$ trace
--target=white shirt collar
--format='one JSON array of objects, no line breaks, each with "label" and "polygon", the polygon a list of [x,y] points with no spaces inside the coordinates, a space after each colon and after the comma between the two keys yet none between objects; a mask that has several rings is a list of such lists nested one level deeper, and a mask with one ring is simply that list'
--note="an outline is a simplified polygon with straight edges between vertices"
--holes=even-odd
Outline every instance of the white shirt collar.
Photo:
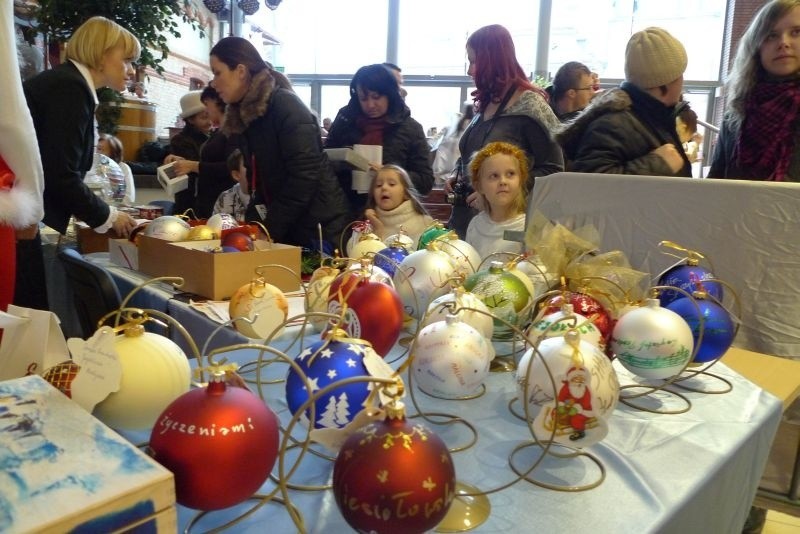
[{"label": "white shirt collar", "polygon": [[69,60],[74,64],[86,81],[94,100],[95,106],[99,105],[99,101],[97,97],[96,90],[91,74],[87,66],[71,59]]}]

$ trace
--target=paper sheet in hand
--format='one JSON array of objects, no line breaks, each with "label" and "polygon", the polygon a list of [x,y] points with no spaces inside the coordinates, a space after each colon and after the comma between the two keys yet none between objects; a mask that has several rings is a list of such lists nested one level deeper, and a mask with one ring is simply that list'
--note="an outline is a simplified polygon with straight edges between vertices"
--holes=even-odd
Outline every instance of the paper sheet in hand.
[{"label": "paper sheet in hand", "polygon": [[335,161],[343,161],[347,163],[357,170],[365,171],[369,170],[369,160],[357,153],[351,148],[331,148],[325,150],[330,160]]},{"label": "paper sheet in hand", "polygon": [[[382,145],[364,145],[356,144],[353,148],[354,152],[363,157],[369,162],[378,166],[382,164]],[[352,189],[360,193],[368,193],[372,176],[371,173],[355,169],[352,173]]]},{"label": "paper sheet in hand", "polygon": [[175,162],[158,167],[157,170],[157,179],[162,187],[168,194],[173,195],[188,188],[188,175],[184,174],[178,175],[175,170],[174,167]]}]

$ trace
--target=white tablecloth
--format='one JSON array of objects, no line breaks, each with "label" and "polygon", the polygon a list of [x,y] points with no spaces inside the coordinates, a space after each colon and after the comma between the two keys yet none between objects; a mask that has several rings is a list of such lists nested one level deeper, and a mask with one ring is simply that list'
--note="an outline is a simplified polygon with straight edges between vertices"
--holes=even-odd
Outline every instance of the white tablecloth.
[{"label": "white tablecloth", "polygon": [[[739,532],[749,510],[781,415],[781,402],[720,363],[714,368],[733,382],[734,390],[722,395],[687,393],[694,405],[689,412],[678,415],[653,414],[618,405],[610,421],[607,439],[586,449],[600,460],[607,471],[606,480],[596,489],[575,493],[548,490],[524,481],[490,496],[492,515],[476,532],[574,532],[588,528],[597,533],[646,532],[682,533]],[[513,373],[490,374],[485,396],[470,401],[442,401],[418,392],[416,397],[424,411],[443,412],[464,417],[479,430],[477,446],[453,455],[458,479],[486,491],[499,487],[516,477],[508,465],[508,456],[517,444],[531,439],[526,426],[509,411],[508,402],[517,395]],[[291,500],[302,512],[307,530],[316,533],[349,532],[330,491],[300,492],[290,491]],[[156,309],[167,309],[201,342],[217,325],[182,302],[169,299],[171,291],[159,287],[140,296],[151,300]],[[535,478],[553,483],[568,481],[579,484],[597,480],[596,468],[582,460],[549,460],[534,471]],[[271,503],[232,528],[231,532],[263,533],[269,524],[269,532],[295,532],[295,527],[285,509]],[[296,484],[323,485],[330,482],[331,462],[308,454],[291,482]],[[263,395],[285,424],[290,420],[283,384],[264,386]],[[207,515],[197,528],[204,531],[242,513],[247,508],[241,506]],[[461,428],[431,427],[451,446],[463,444],[469,435]],[[228,329],[213,346],[222,346],[245,340],[238,334]],[[127,278],[134,286],[138,273],[109,266],[116,279]],[[179,506],[179,528],[184,529],[196,512]],[[245,350],[227,356],[241,363],[253,360],[255,352]],[[286,368],[282,364],[273,366],[273,376],[285,377]],[[522,462],[538,453],[533,449],[517,457]],[[285,335],[276,348],[290,342],[292,335]],[[702,382],[716,388],[719,384],[710,378]],[[133,441],[147,440],[147,435],[133,436]],[[93,261],[102,263],[104,256],[93,256]],[[402,349],[397,346],[390,360]],[[263,490],[274,487],[268,481]],[[626,372],[615,364],[622,376]]]}]

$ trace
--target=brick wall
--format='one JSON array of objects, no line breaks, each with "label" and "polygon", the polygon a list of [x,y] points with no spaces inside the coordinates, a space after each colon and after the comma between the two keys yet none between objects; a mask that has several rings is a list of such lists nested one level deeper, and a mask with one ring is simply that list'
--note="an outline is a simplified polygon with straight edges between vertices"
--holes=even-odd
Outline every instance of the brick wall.
[{"label": "brick wall", "polygon": [[157,105],[156,118],[156,124],[157,136],[165,138],[169,137],[167,128],[176,125],[180,111],[180,98],[189,91],[190,81],[193,77],[199,79],[206,83],[211,80],[211,73],[208,67],[190,59],[172,53],[162,64],[164,72],[161,76],[149,68],[146,73],[148,78],[147,82],[148,94],[149,99]]}]

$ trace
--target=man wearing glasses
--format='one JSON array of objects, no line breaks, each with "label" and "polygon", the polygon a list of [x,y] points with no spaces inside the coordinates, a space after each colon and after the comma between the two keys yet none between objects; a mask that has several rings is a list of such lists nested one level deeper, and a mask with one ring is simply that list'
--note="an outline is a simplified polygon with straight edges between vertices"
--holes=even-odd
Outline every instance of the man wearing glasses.
[{"label": "man wearing glasses", "polygon": [[692,177],[691,166],[676,130],[675,109],[682,97],[683,77],[688,61],[684,46],[664,29],[652,27],[636,33],[629,40],[625,53],[625,80],[619,87],[606,91],[599,95],[572,121],[563,125],[555,137],[562,147],[568,171],[580,172]]},{"label": "man wearing glasses", "polygon": [[563,123],[571,121],[587,106],[599,89],[597,74],[593,73],[587,66],[582,63],[573,61],[565,64],[558,70],[551,85],[546,89],[550,97],[550,104],[559,120]]}]

